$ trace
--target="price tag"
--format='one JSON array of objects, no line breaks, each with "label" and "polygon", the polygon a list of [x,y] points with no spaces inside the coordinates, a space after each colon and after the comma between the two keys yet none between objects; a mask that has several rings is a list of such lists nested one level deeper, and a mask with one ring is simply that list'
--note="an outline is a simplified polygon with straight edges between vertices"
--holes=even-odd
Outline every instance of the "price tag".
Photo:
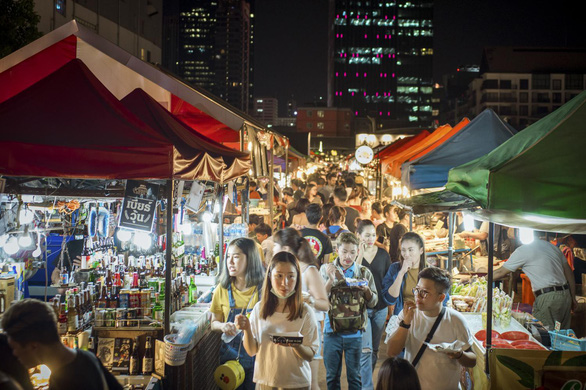
[{"label": "price tag", "polygon": [[559,321],[555,321],[555,330],[559,332],[561,328],[561,323]]}]

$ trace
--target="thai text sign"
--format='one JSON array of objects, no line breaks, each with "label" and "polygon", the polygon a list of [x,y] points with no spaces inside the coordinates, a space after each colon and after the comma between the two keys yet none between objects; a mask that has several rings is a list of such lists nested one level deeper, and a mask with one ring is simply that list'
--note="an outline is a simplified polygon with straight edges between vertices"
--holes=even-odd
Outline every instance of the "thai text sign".
[{"label": "thai text sign", "polygon": [[158,185],[153,184],[143,181],[127,180],[119,225],[121,227],[150,232],[152,231],[159,189]]}]

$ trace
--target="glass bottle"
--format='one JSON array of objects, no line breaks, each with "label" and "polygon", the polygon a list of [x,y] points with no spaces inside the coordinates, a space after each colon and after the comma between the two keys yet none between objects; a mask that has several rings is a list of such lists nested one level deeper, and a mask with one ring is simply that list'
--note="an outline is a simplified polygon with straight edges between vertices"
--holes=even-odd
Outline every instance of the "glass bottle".
[{"label": "glass bottle", "polygon": [[145,353],[143,359],[142,370],[143,368],[143,375],[151,375],[153,371],[153,365],[154,361],[153,356],[153,352],[151,338],[150,336],[147,336],[146,340]]},{"label": "glass bottle", "polygon": [[189,289],[189,304],[193,304],[197,302],[198,296],[197,287],[195,283],[195,276],[191,274]]},{"label": "glass bottle", "polygon": [[155,303],[152,310],[152,314],[153,320],[163,321],[163,309],[160,303],[159,298],[159,293],[155,293]]},{"label": "glass bottle", "polygon": [[73,296],[70,296],[69,299],[67,315],[67,331],[70,333],[74,333],[77,331],[78,327],[78,314]]},{"label": "glass bottle", "polygon": [[129,374],[132,375],[138,375],[140,371],[140,359],[138,347],[139,339],[140,338],[136,337],[134,339],[132,355],[130,357],[129,370]]},{"label": "glass bottle", "polygon": [[59,335],[64,335],[67,333],[68,327],[68,317],[67,313],[66,304],[61,302],[60,307],[60,313],[58,319],[58,331]]}]

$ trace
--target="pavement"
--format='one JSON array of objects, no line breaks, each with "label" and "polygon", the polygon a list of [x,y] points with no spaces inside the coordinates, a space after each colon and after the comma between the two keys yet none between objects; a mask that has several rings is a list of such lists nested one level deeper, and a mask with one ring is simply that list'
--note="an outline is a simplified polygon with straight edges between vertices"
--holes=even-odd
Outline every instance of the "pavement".
[{"label": "pavement", "polygon": [[[376,380],[378,376],[378,372],[381,365],[384,361],[388,357],[386,351],[387,347],[384,343],[384,339],[386,335],[383,331],[381,343],[379,349],[379,354],[377,362],[373,376],[373,383],[376,388]],[[319,373],[319,388],[322,390],[327,390],[326,372],[323,360],[321,362]],[[348,384],[346,380],[346,366],[344,362],[341,377],[341,390],[348,390]]]}]

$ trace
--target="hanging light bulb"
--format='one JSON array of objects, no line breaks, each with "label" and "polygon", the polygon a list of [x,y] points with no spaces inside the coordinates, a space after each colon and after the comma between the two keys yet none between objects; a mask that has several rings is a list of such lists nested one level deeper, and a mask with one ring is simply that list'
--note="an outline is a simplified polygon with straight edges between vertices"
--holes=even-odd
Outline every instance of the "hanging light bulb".
[{"label": "hanging light bulb", "polygon": [[5,234],[0,236],[0,247],[4,247],[6,244],[9,238],[10,238],[9,235]]},{"label": "hanging light bulb", "polygon": [[533,229],[527,228],[519,228],[519,235],[521,243],[525,245],[532,243],[534,240],[534,233]]},{"label": "hanging light bulb", "polygon": [[117,238],[122,242],[126,242],[130,240],[132,236],[132,232],[128,230],[120,229],[119,229],[117,233]]},{"label": "hanging light bulb", "polygon": [[133,243],[140,248],[144,250],[149,250],[152,245],[152,239],[149,233],[143,232],[138,232],[134,234]]},{"label": "hanging light bulb", "polygon": [[42,254],[42,252],[40,246],[37,246],[35,250],[32,252],[32,256],[36,258],[40,257]]},{"label": "hanging light bulb", "polygon": [[33,241],[31,236],[28,233],[18,238],[18,245],[22,248],[28,248],[32,245]]},{"label": "hanging light bulb", "polygon": [[474,219],[471,214],[464,214],[464,227],[465,231],[470,232],[472,232],[474,229],[475,228]]},{"label": "hanging light bulb", "polygon": [[34,212],[28,209],[22,209],[19,214],[19,222],[22,224],[28,224],[32,222],[34,218]]},{"label": "hanging light bulb", "polygon": [[19,250],[20,248],[17,241],[16,237],[11,237],[7,242],[3,249],[8,255],[12,255],[16,254]]}]

